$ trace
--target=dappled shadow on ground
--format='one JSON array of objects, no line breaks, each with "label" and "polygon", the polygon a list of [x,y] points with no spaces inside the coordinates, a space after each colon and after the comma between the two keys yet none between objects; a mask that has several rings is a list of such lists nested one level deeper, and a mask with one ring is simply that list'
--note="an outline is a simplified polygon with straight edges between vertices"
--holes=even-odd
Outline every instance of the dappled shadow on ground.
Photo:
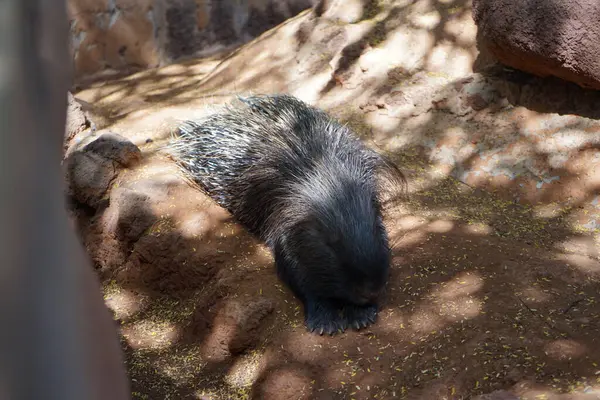
[{"label": "dappled shadow on ground", "polygon": [[110,206],[93,209],[79,206],[75,208],[80,236],[105,286],[105,299],[119,324],[134,392],[148,394],[153,398],[161,398],[174,391],[180,396],[195,393],[194,387],[227,389],[223,372],[229,370],[236,355],[265,338],[263,319],[268,320],[273,312],[272,296],[280,290],[267,261],[269,257],[253,238],[239,232],[239,227],[232,223],[228,214],[209,200],[195,187],[179,176],[178,170],[159,155],[145,154],[145,160],[138,167],[122,172],[109,195]]},{"label": "dappled shadow on ground", "polygon": [[231,221],[228,215],[183,180],[168,178],[178,173],[155,158],[120,176],[118,186],[155,197],[150,207],[121,211],[121,215],[136,215],[131,221],[143,221],[149,212],[156,222],[135,240],[115,240],[115,236],[131,237],[136,222],[121,226],[128,232],[111,234],[106,230],[106,211],[101,211],[81,226],[81,235],[105,283],[105,298],[121,328],[122,339],[134,392],[141,398],[200,398],[202,393],[220,398],[243,398],[249,394],[257,398],[374,398],[458,398],[516,385],[524,392],[541,384],[550,393],[595,384],[598,354],[596,320],[599,315],[600,265],[595,258],[559,250],[558,245],[569,240],[588,241],[589,237],[573,232],[561,217],[551,218],[536,216],[534,211],[499,199],[485,192],[473,190],[449,178],[436,180],[427,174],[427,166],[406,159],[399,164],[410,174],[411,200],[390,209],[387,219],[394,246],[392,274],[378,323],[363,332],[351,332],[332,338],[309,334],[303,326],[301,306],[275,278],[271,256],[257,242]]},{"label": "dappled shadow on ground", "polygon": [[[590,165],[594,165],[597,122],[576,116],[593,117],[595,94],[565,85],[563,95],[545,99],[553,83],[507,72],[464,78],[461,68],[444,72],[443,60],[460,65],[467,56],[472,64],[474,41],[454,23],[468,16],[468,2],[414,2],[383,10],[380,18],[352,28],[298,16],[220,61],[194,61],[89,88],[80,95],[111,114],[104,127],[130,137],[153,135],[155,142],[142,147],[145,159],[138,168],[122,172],[116,185],[149,195],[152,207],[136,209],[132,224],[151,220],[153,225],[138,236],[107,232],[103,209],[80,218],[81,236],[105,283],[106,300],[119,322],[133,388],[139,398],[318,398],[369,398],[460,399],[502,388],[533,398],[598,385],[600,267],[594,233],[583,229],[593,213],[598,187]],[[178,179],[173,166],[153,152],[166,133],[155,126],[166,118],[189,116],[198,105],[247,89],[261,92],[284,91],[305,96],[351,126],[363,139],[389,153],[410,178],[410,199],[389,210],[387,221],[395,250],[387,297],[377,324],[362,332],[349,332],[334,338],[311,335],[304,330],[300,305],[275,277],[272,259],[266,250],[201,193]],[[407,54],[421,37],[425,43],[404,58],[389,55],[389,48],[405,41]],[[347,47],[367,43],[358,57]],[[540,113],[572,113],[571,117]]]},{"label": "dappled shadow on ground", "polygon": [[[600,94],[552,80],[532,78],[526,83],[519,85],[509,80],[502,74],[481,75],[452,82],[438,90],[441,95],[433,95],[427,111],[419,110],[411,115],[390,116],[393,107],[373,112],[356,125],[359,129],[372,131],[378,146],[401,158],[418,156],[433,163],[446,176],[451,176],[471,186],[491,191],[503,198],[535,207],[537,213],[567,217],[579,228],[593,233],[598,226],[598,209],[597,198],[600,194],[598,180],[600,125],[593,105],[600,101]],[[562,98],[544,96],[551,89],[564,88]],[[388,124],[384,129],[377,129],[377,123]],[[590,102],[579,102],[580,98],[587,98]]]}]

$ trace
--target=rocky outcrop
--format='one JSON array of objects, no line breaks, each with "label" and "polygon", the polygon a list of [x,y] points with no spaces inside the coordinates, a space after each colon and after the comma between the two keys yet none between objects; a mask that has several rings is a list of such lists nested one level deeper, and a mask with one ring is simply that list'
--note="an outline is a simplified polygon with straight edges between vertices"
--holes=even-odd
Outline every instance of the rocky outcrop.
[{"label": "rocky outcrop", "polygon": [[107,70],[128,71],[134,68],[143,68],[159,66],[182,57],[205,53],[250,40],[287,19],[312,6],[312,0],[223,0],[217,1],[199,0],[67,0],[71,26],[71,49],[76,77],[80,78]]},{"label": "rocky outcrop", "polygon": [[480,44],[500,62],[511,67],[543,77],[555,76],[587,88],[600,89],[600,64],[597,59],[600,52],[600,3],[596,0],[473,0],[473,16],[479,30]]}]

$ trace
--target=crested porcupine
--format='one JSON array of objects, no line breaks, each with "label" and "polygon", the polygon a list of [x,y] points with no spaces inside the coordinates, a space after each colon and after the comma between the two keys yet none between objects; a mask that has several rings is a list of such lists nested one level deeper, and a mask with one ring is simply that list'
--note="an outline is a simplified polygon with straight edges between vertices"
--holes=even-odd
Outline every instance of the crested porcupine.
[{"label": "crested porcupine", "polygon": [[405,183],[404,176],[391,162],[365,145],[346,128],[322,111],[288,95],[237,97],[239,101],[203,118],[182,122],[176,137],[167,145],[168,152],[190,177],[252,233],[264,241],[273,253],[279,277],[303,303],[308,330],[333,334],[348,327],[359,329],[375,322],[378,309],[378,298],[386,284],[390,260],[390,251],[381,211],[380,181],[381,171],[401,185]]}]

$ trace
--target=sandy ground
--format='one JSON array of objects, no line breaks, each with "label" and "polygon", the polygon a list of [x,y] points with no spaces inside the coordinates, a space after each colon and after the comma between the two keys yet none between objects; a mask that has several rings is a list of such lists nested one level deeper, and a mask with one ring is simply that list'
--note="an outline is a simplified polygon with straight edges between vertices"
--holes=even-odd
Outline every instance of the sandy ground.
[{"label": "sandy ground", "polygon": [[[83,241],[103,281],[106,301],[119,324],[135,399],[233,399],[254,398],[279,399],[466,399],[500,390],[499,399],[600,399],[599,295],[600,275],[596,221],[595,135],[600,132],[593,105],[597,96],[566,85],[506,72],[483,75],[472,71],[479,54],[468,2],[410,2],[381,2],[366,19],[354,25],[314,18],[305,12],[234,52],[209,59],[196,60],[97,83],[74,94],[95,107],[91,116],[100,132],[115,131],[141,148],[141,162],[120,169],[105,196],[105,205],[79,206],[73,211]],[[330,338],[310,334],[304,329],[300,304],[276,278],[271,254],[223,211],[182,177],[174,165],[156,151],[180,120],[202,111],[203,105],[223,101],[236,92],[288,92],[325,109],[350,126],[371,145],[390,154],[409,177],[410,199],[389,210],[386,219],[395,251],[387,296],[377,323],[369,329]],[[558,88],[565,94],[558,101],[543,94]],[[93,139],[86,131],[73,139],[75,144]]]}]

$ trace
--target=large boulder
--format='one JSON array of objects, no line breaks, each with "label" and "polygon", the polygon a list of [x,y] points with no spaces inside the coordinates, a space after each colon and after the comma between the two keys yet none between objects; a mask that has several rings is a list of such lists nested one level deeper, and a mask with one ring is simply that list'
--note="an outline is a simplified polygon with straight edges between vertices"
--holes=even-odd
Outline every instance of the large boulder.
[{"label": "large boulder", "polygon": [[473,0],[473,16],[478,28],[482,46],[502,64],[542,77],[555,76],[587,88],[600,89],[600,63],[598,59],[600,52],[600,0]]}]

